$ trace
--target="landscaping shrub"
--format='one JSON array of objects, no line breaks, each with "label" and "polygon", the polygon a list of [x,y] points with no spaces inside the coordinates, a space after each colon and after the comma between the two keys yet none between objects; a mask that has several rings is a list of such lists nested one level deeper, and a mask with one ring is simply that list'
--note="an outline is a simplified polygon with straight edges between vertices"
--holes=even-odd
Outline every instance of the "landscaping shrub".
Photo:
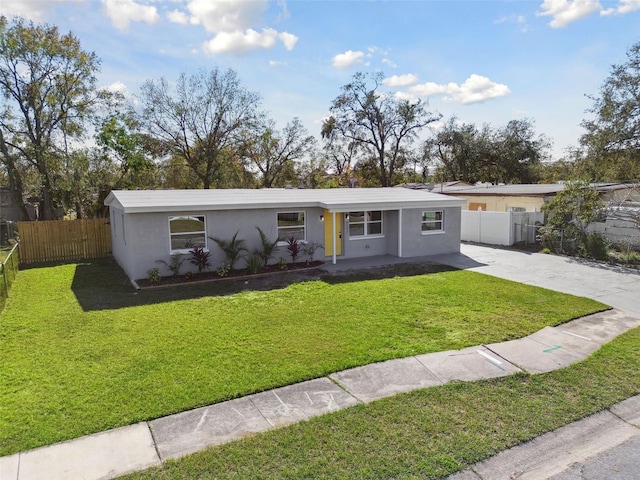
[{"label": "landscaping shrub", "polygon": [[278,239],[276,238],[273,242],[269,240],[268,236],[260,229],[260,227],[256,226],[260,236],[262,247],[262,249],[255,252],[257,254],[261,257],[264,267],[266,267],[269,261],[273,256],[278,248]]},{"label": "landscaping shrub", "polygon": [[591,258],[598,260],[608,260],[608,251],[609,249],[608,244],[604,236],[596,232],[592,232],[586,236],[583,247],[585,255]]},{"label": "landscaping shrub", "polygon": [[163,260],[157,260],[156,262],[164,265],[172,272],[172,276],[175,277],[179,276],[180,270],[182,265],[186,259],[179,254],[171,254],[169,263]]},{"label": "landscaping shrub", "polygon": [[292,263],[296,263],[297,259],[299,256],[301,252],[301,248],[299,243],[297,239],[296,238],[292,236],[287,239],[287,249],[292,259]]},{"label": "landscaping shrub", "polygon": [[231,240],[226,240],[214,237],[208,237],[212,240],[222,249],[228,261],[231,270],[233,270],[236,262],[241,257],[241,253],[248,251],[245,245],[245,239],[238,239],[239,229],[233,236]]},{"label": "landscaping shrub", "polygon": [[158,268],[152,268],[147,271],[147,278],[150,284],[153,285],[157,285],[160,283],[161,279],[160,273]]},{"label": "landscaping shrub", "polygon": [[254,254],[245,258],[247,269],[249,273],[256,274],[259,272],[263,264],[263,260],[260,255]]},{"label": "landscaping shrub", "polygon": [[206,251],[203,247],[196,246],[190,251],[191,257],[190,262],[198,268],[198,272],[201,272],[207,269],[210,265],[210,252]]}]

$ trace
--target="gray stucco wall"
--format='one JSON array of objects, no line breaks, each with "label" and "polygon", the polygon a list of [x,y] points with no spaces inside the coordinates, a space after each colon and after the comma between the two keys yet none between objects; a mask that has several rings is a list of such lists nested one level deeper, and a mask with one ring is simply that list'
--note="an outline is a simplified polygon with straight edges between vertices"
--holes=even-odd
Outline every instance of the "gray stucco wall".
[{"label": "gray stucco wall", "polygon": [[130,278],[136,278],[134,274],[135,268],[135,263],[132,257],[132,252],[126,242],[126,234],[128,229],[126,224],[127,220],[121,209],[110,207],[110,226],[112,242],[112,254],[114,258]]},{"label": "gray stucco wall", "polygon": [[[239,230],[238,238],[244,239],[250,253],[261,248],[259,234],[255,227],[259,226],[271,239],[277,238],[277,213],[293,210],[272,209],[217,211],[193,211],[187,212],[125,214],[111,206],[112,236],[112,255],[131,279],[146,278],[148,269],[158,267],[163,275],[170,275],[169,269],[156,260],[170,261],[169,217],[184,215],[205,215],[207,235],[228,240]],[[460,237],[460,208],[445,208],[444,212],[445,232],[423,235],[421,229],[421,216],[423,209],[406,209],[402,211],[402,257],[421,256],[459,251]],[[383,237],[349,238],[348,220],[344,219],[343,232],[343,254],[340,258],[350,258],[381,255],[398,255],[398,223],[400,216],[398,211],[384,211],[383,216]],[[325,212],[319,208],[305,208],[307,241],[324,245],[324,222],[320,219]],[[224,254],[215,242],[207,237],[207,247],[211,253],[211,271],[215,269],[226,260]],[[272,263],[276,263],[281,256],[290,263],[291,258],[284,244],[275,254]],[[180,273],[195,272],[197,267],[190,265],[188,253]],[[331,257],[325,257],[324,248],[319,248],[315,255],[315,259],[331,261]],[[235,268],[245,268],[245,260],[239,260]]]},{"label": "gray stucco wall", "polygon": [[[162,213],[125,214],[126,246],[122,237],[120,223],[117,223],[115,237],[112,229],[114,257],[131,279],[146,278],[148,270],[155,267],[160,269],[162,275],[168,275],[172,272],[166,267],[156,262],[159,260],[170,261],[170,248],[169,217],[184,215],[205,215],[206,221],[207,237],[215,237],[228,240],[238,231],[238,238],[243,240],[250,253],[261,248],[259,233],[255,227],[259,226],[273,241],[277,236],[277,213],[293,210],[271,209],[262,210],[201,211]],[[324,210],[317,208],[306,208],[306,233],[308,242],[324,243],[324,225],[320,218]],[[207,238],[207,247],[211,253],[211,270],[215,270],[226,258],[223,252],[213,240]],[[276,263],[281,256],[290,263],[291,258],[285,244],[279,248],[272,263]],[[181,273],[194,272],[198,269],[189,263],[189,255],[185,254],[187,260],[182,264]],[[315,254],[316,259],[324,259],[324,251],[321,247]],[[235,268],[245,268],[244,260],[239,260]]]},{"label": "gray stucco wall", "polygon": [[[460,251],[461,211],[459,207],[453,208],[417,209],[403,209],[402,214],[402,257],[413,257],[447,253],[454,253]],[[383,237],[373,237],[349,238],[348,220],[345,220],[344,233],[344,258],[351,258],[381,255],[398,255],[399,230],[398,225],[400,215],[398,211],[383,211]],[[422,212],[427,210],[442,210],[444,214],[444,232],[422,234]]]},{"label": "gray stucco wall", "polygon": [[353,258],[369,256],[386,255],[397,255],[397,232],[398,227],[396,211],[383,211],[383,236],[379,237],[350,237],[348,219],[345,218],[345,224],[343,228],[344,235],[343,254],[343,258]]},{"label": "gray stucco wall", "polygon": [[460,251],[461,213],[461,208],[439,208],[431,210],[443,210],[444,216],[444,232],[423,234],[421,230],[421,220],[422,212],[430,209],[413,209],[403,210],[402,216],[404,228],[402,242],[403,240],[402,257],[409,257],[422,256],[449,253],[455,253]]}]

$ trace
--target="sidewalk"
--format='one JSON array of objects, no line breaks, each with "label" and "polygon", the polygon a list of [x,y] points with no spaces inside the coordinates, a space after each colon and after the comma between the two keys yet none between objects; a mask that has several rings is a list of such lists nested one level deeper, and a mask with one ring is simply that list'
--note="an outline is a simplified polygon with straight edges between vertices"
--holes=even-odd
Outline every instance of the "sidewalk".
[{"label": "sidewalk", "polygon": [[[324,414],[411,390],[440,385],[453,381],[469,381],[504,376],[523,371],[534,374],[560,369],[583,359],[617,336],[640,325],[640,317],[615,309],[578,319],[557,327],[549,327],[519,340],[404,358],[355,368],[317,379],[268,391],[194,410],[0,458],[0,480],[59,479],[108,479],[160,464],[165,460],[190,454],[212,445],[217,445]],[[568,426],[563,429],[586,428],[588,432],[580,435],[581,441],[588,443],[589,438],[611,440],[582,448],[594,448],[640,435],[640,395],[611,409],[577,423],[583,427]],[[459,480],[485,478],[510,478],[512,472],[521,472],[531,464],[544,462],[544,456],[531,450],[527,445],[541,443],[536,439],[520,447],[520,456],[508,454],[506,463],[499,455],[455,477]],[[556,442],[563,442],[571,432],[562,434],[561,430],[544,435]],[[571,455],[566,455],[567,467],[573,462]]]}]

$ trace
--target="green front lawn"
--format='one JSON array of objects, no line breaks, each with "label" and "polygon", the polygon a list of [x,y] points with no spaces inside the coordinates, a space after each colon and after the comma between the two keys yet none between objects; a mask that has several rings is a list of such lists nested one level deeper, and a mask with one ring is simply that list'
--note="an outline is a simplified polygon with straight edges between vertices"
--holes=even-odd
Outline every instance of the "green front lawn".
[{"label": "green front lawn", "polygon": [[4,455],[288,384],[375,361],[512,339],[607,307],[599,303],[466,271],[449,271],[386,279],[332,282],[311,281],[272,291],[249,291],[226,295],[213,295],[222,285],[188,286],[172,290],[134,293],[117,268],[105,260],[88,263],[33,269],[19,272],[0,322],[0,455]]},{"label": "green front lawn", "polygon": [[640,392],[640,327],[615,339],[586,360],[565,369],[542,375],[521,375],[472,383],[457,383],[421,390],[358,406],[204,451],[176,461],[167,462],[164,466],[128,476],[128,480],[235,479],[433,479],[442,478],[510,447],[589,415]]}]

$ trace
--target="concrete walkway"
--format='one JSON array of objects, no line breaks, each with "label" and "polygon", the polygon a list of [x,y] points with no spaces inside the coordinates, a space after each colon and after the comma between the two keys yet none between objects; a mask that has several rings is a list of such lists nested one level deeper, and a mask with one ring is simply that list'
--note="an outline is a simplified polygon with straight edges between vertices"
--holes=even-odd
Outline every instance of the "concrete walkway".
[{"label": "concrete walkway", "polygon": [[[518,372],[541,373],[565,367],[584,358],[623,332],[640,325],[640,317],[616,309],[578,319],[558,327],[549,327],[519,340],[393,360],[352,369],[321,378],[138,424],[120,428],[0,458],[0,480],[63,479],[109,479],[137,470],[159,465],[165,460],[180,457],[203,449],[320,415],[416,389],[440,385],[453,381],[470,381],[508,375]],[[610,430],[618,427],[603,413],[589,429],[589,435],[599,437],[598,427],[606,427],[606,436],[620,442],[640,434],[640,430],[625,423],[640,419],[640,396],[615,408],[626,412],[619,420],[626,425],[622,434],[611,437]],[[490,474],[478,477],[475,469],[462,473],[460,478],[511,478]],[[500,471],[504,468],[501,463],[489,463],[485,468],[490,472],[491,464]],[[553,432],[552,441],[561,442],[564,434]],[[514,468],[521,468],[516,461]]]}]

